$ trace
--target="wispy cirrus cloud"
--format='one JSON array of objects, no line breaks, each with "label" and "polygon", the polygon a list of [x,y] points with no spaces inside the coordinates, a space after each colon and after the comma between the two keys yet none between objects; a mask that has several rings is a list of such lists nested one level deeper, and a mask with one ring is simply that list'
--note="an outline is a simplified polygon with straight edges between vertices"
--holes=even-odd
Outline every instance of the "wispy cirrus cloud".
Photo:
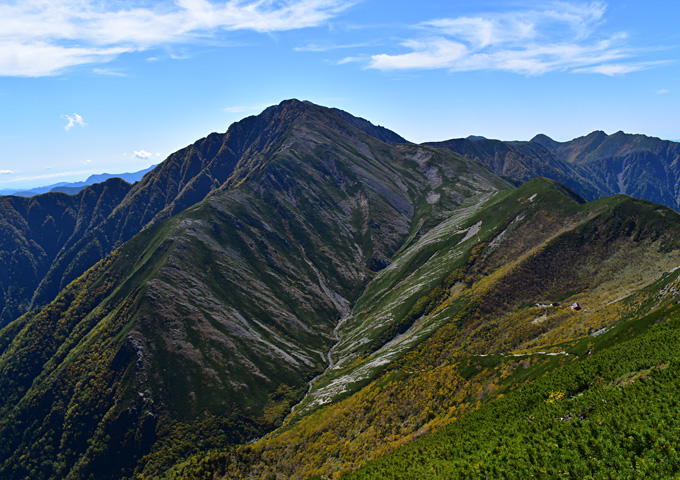
[{"label": "wispy cirrus cloud", "polygon": [[642,70],[669,63],[668,61],[657,61],[655,62],[643,62],[621,63],[610,63],[590,66],[574,69],[575,72],[580,73],[598,73],[610,76],[622,75],[636,71]]},{"label": "wispy cirrus cloud", "polygon": [[105,48],[99,47],[85,48],[74,46],[65,46],[52,43],[43,40],[27,41],[19,41],[6,38],[7,35],[0,34],[0,76],[19,76],[36,77],[56,74],[66,68],[76,65],[109,61],[121,54],[131,50],[126,47],[115,47]]},{"label": "wispy cirrus cloud", "polygon": [[11,174],[16,173],[15,171],[9,170],[0,170],[0,175],[7,175]]},{"label": "wispy cirrus cloud", "polygon": [[64,127],[65,130],[68,131],[76,125],[82,127],[87,126],[83,119],[79,114],[75,113],[71,115],[62,115],[61,118],[67,120],[67,124]]},{"label": "wispy cirrus cloud", "polygon": [[0,4],[0,75],[37,77],[57,74],[70,66],[106,62],[124,53],[184,42],[194,42],[217,34],[221,31],[249,30],[263,33],[297,29],[321,25],[351,5],[351,0],[231,0],[227,1],[183,0],[153,4],[139,0],[129,2],[84,0],[11,0]]},{"label": "wispy cirrus cloud", "polygon": [[456,71],[498,70],[527,75],[539,75],[554,71],[565,71],[619,75],[651,67],[653,62],[635,62],[633,51],[625,46],[627,37],[625,33],[602,33],[605,20],[606,6],[603,2],[575,3],[556,1],[535,9],[483,15],[436,19],[416,26],[423,33],[420,37],[404,41],[401,45],[410,51],[406,53],[372,55],[368,63],[368,68],[383,70],[444,69]]}]

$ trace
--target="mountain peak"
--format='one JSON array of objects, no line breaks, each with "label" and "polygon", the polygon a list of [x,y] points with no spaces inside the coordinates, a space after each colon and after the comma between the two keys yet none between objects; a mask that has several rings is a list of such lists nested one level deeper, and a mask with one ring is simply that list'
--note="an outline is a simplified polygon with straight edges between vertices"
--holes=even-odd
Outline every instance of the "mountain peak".
[{"label": "mountain peak", "polygon": [[[601,130],[596,130],[582,138],[594,140],[595,139],[603,139],[607,137],[607,133]],[[624,133],[621,131],[617,132],[620,133]]]},{"label": "mountain peak", "polygon": [[265,122],[271,122],[278,116],[276,123],[279,123],[284,120],[293,120],[305,113],[309,113],[313,111],[320,115],[319,119],[324,116],[333,113],[338,115],[353,126],[366,134],[383,142],[396,144],[401,143],[411,143],[394,132],[382,126],[374,124],[363,118],[352,115],[347,112],[337,108],[331,108],[318,105],[308,100],[300,100],[293,98],[284,100],[277,105],[274,105],[267,108],[260,114],[246,118],[232,125],[229,129],[245,122],[250,122],[254,121]]},{"label": "mountain peak", "polygon": [[274,111],[282,109],[295,108],[303,108],[306,106],[316,106],[311,102],[306,100],[302,101],[296,98],[287,99],[282,101],[278,104],[267,107],[262,113],[269,111]]},{"label": "mountain peak", "polygon": [[555,149],[560,142],[555,141],[550,137],[544,134],[538,134],[532,138],[530,142],[538,144],[551,151]]},{"label": "mountain peak", "polygon": [[[597,368],[588,384],[572,372],[530,393],[537,412],[517,411],[527,397],[518,382],[541,381],[548,369],[564,369],[613,345],[614,335],[641,334],[630,311],[647,298],[669,317],[676,299],[660,299],[658,277],[680,263],[680,216],[658,206],[621,196],[588,205],[571,189],[619,187],[627,195],[651,167],[652,140],[621,132],[608,136],[600,130],[567,143],[539,134],[530,142],[508,142],[476,136],[428,145],[409,144],[397,134],[343,111],[291,98],[231,125],[226,133],[213,133],[174,153],[134,186],[118,178],[88,187],[76,196],[49,194],[32,199],[0,198],[0,301],[7,297],[5,318],[12,320],[28,308],[37,308],[0,331],[0,478],[48,478],[124,478],[196,478],[192,464],[209,477],[260,477],[265,469],[274,475],[303,478],[356,468],[357,449],[372,455],[406,442],[428,429],[468,421],[462,415],[509,395],[510,414],[486,418],[538,418],[566,427],[587,419],[608,388],[618,398],[622,378],[642,392],[648,374],[661,379],[648,365],[671,365],[679,360],[669,339],[654,362],[645,354],[631,371]],[[519,183],[516,189],[477,162]],[[660,337],[671,331],[667,321],[652,332]],[[656,314],[642,306],[646,326]],[[285,431],[264,436],[282,424],[287,414]],[[628,160],[615,154],[638,148]],[[611,300],[635,295],[635,303]],[[590,396],[572,402],[574,391]],[[668,283],[663,292],[673,293],[677,284]],[[590,162],[568,164],[567,157]]]}]

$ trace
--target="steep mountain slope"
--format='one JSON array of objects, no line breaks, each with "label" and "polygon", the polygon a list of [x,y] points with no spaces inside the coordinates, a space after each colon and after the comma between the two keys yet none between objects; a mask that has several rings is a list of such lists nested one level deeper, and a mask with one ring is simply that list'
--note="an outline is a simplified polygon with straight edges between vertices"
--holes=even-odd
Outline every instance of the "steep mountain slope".
[{"label": "steep mountain slope", "polygon": [[[213,134],[178,152],[135,185],[106,183],[69,196],[3,199],[8,249],[41,259],[41,269],[17,293],[26,297],[34,287],[33,306],[55,300],[18,318],[0,330],[0,477],[9,479],[150,478],[280,478],[339,477],[430,432],[446,428],[431,440],[434,451],[404,450],[434,474],[476,468],[472,460],[445,466],[430,461],[442,449],[459,457],[471,449],[451,450],[448,432],[471,432],[466,441],[486,452],[487,424],[497,412],[521,418],[534,414],[544,426],[560,416],[591,415],[578,400],[561,403],[567,392],[594,401],[600,378],[616,387],[673,361],[674,324],[655,326],[675,317],[680,259],[680,215],[668,208],[620,195],[588,203],[571,189],[551,180],[535,179],[515,189],[480,164],[450,151],[455,147],[509,176],[527,178],[536,170],[563,175],[575,187],[601,189],[577,169],[598,162],[592,152],[619,152],[597,134],[566,149],[548,138],[509,144],[478,138],[441,147],[409,144],[397,135],[343,112],[291,99],[234,125],[224,135]],[[70,223],[45,222],[76,208],[72,198],[83,199],[78,235],[68,236]],[[365,475],[406,475],[399,452],[395,468],[389,460],[367,469]],[[64,238],[54,252],[32,237],[51,233]],[[662,350],[650,353],[648,347],[665,335]],[[15,294],[13,273],[4,288]],[[527,425],[507,422],[504,432]],[[628,334],[643,340],[626,344]]]},{"label": "steep mountain slope", "polygon": [[642,135],[634,135],[618,132],[611,135],[598,131],[586,136],[562,143],[547,140],[545,136],[534,138],[532,142],[543,145],[565,161],[573,164],[582,176],[589,179],[605,194],[621,193],[666,205],[680,211],[680,144]]},{"label": "steep mountain slope", "polygon": [[[45,194],[31,198],[13,197],[0,197],[0,327],[5,325],[29,309],[36,288],[49,271],[53,261],[71,241],[101,223],[116,208],[132,187],[121,179],[112,179],[103,183],[92,186],[73,196],[59,193]],[[99,245],[92,245],[96,258],[88,263],[88,268],[105,253]]]},{"label": "steep mountain slope", "polygon": [[[333,110],[291,100],[231,127],[225,138],[214,135],[178,155],[187,161],[165,163],[135,186],[102,226],[116,225],[119,240],[145,222],[150,225],[63,290],[51,304],[12,323],[0,335],[0,457],[2,478],[82,478],[94,473],[99,478],[118,478],[142,471],[154,477],[194,451],[243,442],[274,428],[307,389],[307,381],[324,370],[338,320],[344,318],[374,272],[383,269],[406,241],[413,241],[456,211],[462,204],[510,187],[479,165],[434,147],[388,144],[372,137]],[[158,180],[163,171],[168,179],[184,178],[166,186]],[[185,207],[209,190],[210,194],[189,208]],[[104,234],[104,226],[91,234]]]},{"label": "steep mountain slope", "polygon": [[521,181],[541,176],[557,180],[573,189],[585,198],[591,200],[617,194],[624,194],[662,204],[680,211],[680,144],[642,135],[633,135],[620,132],[610,135],[599,130],[567,142],[557,142],[542,134],[535,137],[529,142],[505,142],[483,139],[457,139],[430,144],[447,148],[466,157],[480,162],[497,174]]},{"label": "steep mountain slope", "polygon": [[592,200],[604,196],[604,192],[589,180],[581,176],[574,166],[564,160],[538,142],[504,142],[497,140],[474,137],[470,138],[454,139],[442,142],[431,142],[427,144],[449,149],[461,155],[479,162],[486,166],[495,173],[520,182],[524,182],[537,177],[544,177],[553,179],[579,192],[585,199]]},{"label": "steep mountain slope", "polygon": [[[31,273],[7,276],[4,280],[0,297],[0,327],[29,309],[38,307],[52,300],[60,290],[113,250],[149,225],[175,214],[204,199],[207,195],[221,187],[227,188],[240,182],[258,162],[281,142],[292,115],[296,115],[302,102],[291,100],[266,110],[260,115],[247,118],[231,126],[225,134],[214,133],[175,153],[133,186],[125,191],[120,190],[116,197],[99,201],[96,217],[91,219],[78,210],[79,198],[92,202],[102,187],[88,187],[74,199],[54,200],[62,197],[39,196],[32,200],[0,197],[0,225],[12,225],[4,229],[0,238],[5,254],[0,262],[0,270]],[[35,224],[37,220],[28,218],[30,208],[36,204],[49,211],[61,236],[54,246],[46,250],[40,239],[43,234]],[[381,127],[372,126],[369,122],[335,110],[336,115],[369,134],[392,141],[402,141],[401,137]],[[15,258],[14,251],[20,252],[20,258]],[[105,212],[101,209],[104,204],[109,209]]]},{"label": "steep mountain slope", "polygon": [[[372,281],[339,331],[341,339],[331,352],[334,361],[330,368],[314,382],[309,394],[283,427],[252,445],[196,457],[171,471],[171,478],[254,477],[308,478],[317,475],[335,477],[429,432],[467,416],[471,412],[546,373],[588,357],[594,338],[627,315],[630,320],[649,312],[649,302],[654,302],[660,288],[654,282],[672,283],[679,273],[665,274],[680,265],[680,215],[666,208],[620,196],[585,204],[571,192],[554,183],[537,179],[512,192],[496,195],[484,205],[452,217],[397,254],[393,262]],[[397,465],[388,467],[404,478]]]},{"label": "steep mountain slope", "polygon": [[356,117],[348,113],[338,109],[332,109],[338,114],[354,126],[371,136],[382,141],[389,143],[395,143],[399,144],[404,143],[411,143],[399,135],[381,126],[374,125],[365,119],[358,117]]}]

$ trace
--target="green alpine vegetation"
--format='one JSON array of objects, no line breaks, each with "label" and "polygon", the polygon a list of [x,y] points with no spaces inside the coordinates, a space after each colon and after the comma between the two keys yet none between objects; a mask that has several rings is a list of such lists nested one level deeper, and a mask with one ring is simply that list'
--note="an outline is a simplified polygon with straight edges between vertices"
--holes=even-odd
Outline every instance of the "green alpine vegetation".
[{"label": "green alpine vegetation", "polygon": [[[620,195],[587,204],[570,190],[540,178],[515,190],[499,193],[472,213],[436,227],[396,255],[392,264],[371,282],[340,330],[341,340],[332,351],[334,364],[314,382],[308,395],[282,427],[253,444],[195,456],[171,472],[170,478],[245,478],[310,478],[318,475],[336,478],[395,449],[397,459],[402,445],[446,426],[449,430],[473,413],[493,406],[548,373],[565,375],[601,349],[629,339],[622,331],[644,332],[653,316],[675,310],[678,271],[668,274],[680,264],[680,216],[670,209]],[[378,470],[368,468],[367,478],[397,477],[418,479],[427,469],[402,470],[403,459]],[[431,450],[421,455],[437,465],[439,436],[434,437]],[[450,455],[460,459],[461,472],[476,465],[462,453]],[[620,367],[633,377],[643,368],[631,367],[622,359]],[[518,408],[508,418],[531,415]],[[488,439],[488,432],[480,431],[479,438]],[[469,422],[460,430],[469,431]],[[505,470],[512,477],[512,467]]]},{"label": "green alpine vegetation", "polygon": [[[10,479],[79,479],[352,478],[497,478],[618,476],[677,475],[678,408],[670,393],[677,390],[677,337],[680,333],[680,215],[670,208],[623,195],[602,198],[602,185],[576,168],[582,162],[596,163],[608,140],[567,146],[541,138],[520,147],[475,138],[469,151],[456,153],[450,145],[414,145],[392,132],[341,111],[291,99],[231,126],[226,134],[213,134],[173,155],[133,186],[116,179],[86,188],[74,196],[50,194],[27,199],[0,197],[3,248],[16,253],[16,269],[32,266],[24,281],[9,271],[2,279],[4,327],[0,331],[0,477]],[[522,160],[512,174],[484,161],[495,149]]]},{"label": "green alpine vegetation", "polygon": [[[425,436],[346,477],[354,479],[400,478],[676,478],[680,473],[680,454],[678,450],[677,433],[680,422],[680,405],[677,398],[680,358],[677,347],[680,340],[680,308],[675,299],[655,305],[653,314],[624,319],[609,331],[596,338],[585,340],[568,351],[579,354],[579,360],[515,390],[429,436]],[[677,274],[669,285],[678,288]]]}]

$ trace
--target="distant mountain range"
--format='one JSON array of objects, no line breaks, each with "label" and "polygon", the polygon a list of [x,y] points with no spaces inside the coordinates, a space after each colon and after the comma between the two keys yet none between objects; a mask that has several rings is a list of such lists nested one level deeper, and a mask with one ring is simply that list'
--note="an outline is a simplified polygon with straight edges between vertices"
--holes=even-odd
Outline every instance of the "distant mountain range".
[{"label": "distant mountain range", "polygon": [[557,142],[544,135],[538,135],[528,142],[505,142],[478,137],[430,143],[447,148],[468,158],[476,160],[490,168],[493,172],[522,182],[538,176],[543,176],[557,180],[577,191],[587,199],[592,200],[615,194],[624,194],[662,204],[680,211],[680,144],[643,135],[636,135],[619,132],[608,135],[600,130],[567,142]]},{"label": "distant mountain range", "polygon": [[94,184],[103,182],[108,179],[113,178],[119,178],[124,180],[129,183],[134,183],[140,180],[147,173],[154,169],[157,165],[153,165],[145,169],[133,173],[110,174],[106,173],[100,174],[95,174],[88,177],[85,181],[77,182],[62,182],[42,187],[38,187],[26,190],[8,189],[0,190],[0,196],[5,195],[13,195],[17,196],[30,197],[41,194],[51,192],[59,192],[74,195],[84,188]]},{"label": "distant mountain range", "polygon": [[[576,461],[580,452],[606,475],[632,474],[646,462],[673,476],[674,454],[660,438],[673,438],[680,414],[653,393],[675,391],[679,356],[674,340],[680,337],[680,214],[667,206],[614,193],[627,192],[662,199],[677,209],[677,144],[643,136],[597,132],[564,144],[539,135],[529,142],[504,142],[477,137],[419,145],[347,112],[289,99],[174,153],[133,185],[117,177],[84,187],[74,195],[53,192],[30,197],[0,196],[0,479],[232,478],[333,478],[356,471],[359,478],[488,477],[553,474],[583,477],[589,464]],[[650,416],[632,425],[625,404],[650,404]],[[494,443],[496,430],[520,432],[532,442]],[[585,428],[564,433],[572,444],[541,432],[562,431],[569,422]],[[662,432],[652,439],[650,424]]]}]

